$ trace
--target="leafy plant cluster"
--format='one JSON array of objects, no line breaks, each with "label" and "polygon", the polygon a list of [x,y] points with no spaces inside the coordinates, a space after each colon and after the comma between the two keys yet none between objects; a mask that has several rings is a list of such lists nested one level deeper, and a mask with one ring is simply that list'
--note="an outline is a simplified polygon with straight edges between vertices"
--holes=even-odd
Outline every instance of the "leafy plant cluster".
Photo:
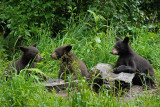
[{"label": "leafy plant cluster", "polygon": [[71,7],[73,4],[64,0],[60,1],[54,1],[50,0],[46,1],[36,0],[31,1],[29,0],[25,1],[21,0],[9,0],[11,1],[7,1],[1,2],[1,7],[2,5],[1,12],[1,23],[6,25],[7,28],[11,30],[10,35],[20,37],[18,38],[23,37],[23,39],[28,39],[30,36],[35,35],[36,35],[40,28],[51,31],[52,29],[54,33],[55,32],[62,29],[60,28],[67,24],[66,21],[66,20],[69,16],[68,2],[69,3]]},{"label": "leafy plant cluster", "polygon": [[[88,9],[90,14],[92,12],[91,11],[100,16],[102,16],[106,19],[103,23],[110,26],[111,24],[116,28],[118,33],[120,33],[120,34],[134,31],[135,27],[140,27],[140,26],[152,28],[156,28],[159,27],[157,23],[159,18],[159,14],[158,5],[159,1],[157,0],[148,1],[130,0],[93,0],[95,1],[89,0],[71,0],[73,1],[67,0],[56,1],[50,0],[45,1],[41,0],[11,0],[7,1],[3,0],[0,3],[0,22],[1,26],[0,27],[1,33],[4,37],[9,35],[13,37],[25,39],[29,39],[32,36],[36,36],[39,31],[40,33],[40,29],[44,29],[48,31],[50,31],[52,36],[56,36],[56,34],[67,28],[72,22],[78,23],[78,17],[84,17],[88,16]],[[90,19],[90,28],[92,28],[96,24],[91,22],[94,21],[95,17]],[[152,4],[155,5],[152,9]],[[150,12],[152,13],[147,13]]]},{"label": "leafy plant cluster", "polygon": [[[129,34],[134,34],[136,31],[142,28],[148,29],[151,31],[156,31],[156,33],[159,29],[159,25],[158,23],[160,12],[159,14],[158,6],[160,5],[160,1],[156,0],[151,0],[153,1],[147,0],[148,1],[136,0],[96,0],[92,7],[90,9],[94,11],[98,14],[102,15],[107,21],[107,25],[111,25],[116,29],[118,34],[120,35]],[[139,29],[137,29],[138,27]]]}]

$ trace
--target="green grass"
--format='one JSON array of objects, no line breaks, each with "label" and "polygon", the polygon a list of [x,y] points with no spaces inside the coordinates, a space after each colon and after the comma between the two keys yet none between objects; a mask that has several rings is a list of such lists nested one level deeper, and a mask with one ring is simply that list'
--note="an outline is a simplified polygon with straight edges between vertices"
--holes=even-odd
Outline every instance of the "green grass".
[{"label": "green grass", "polygon": [[[120,96],[116,96],[111,94],[110,90],[104,90],[99,93],[96,93],[89,88],[88,84],[85,80],[81,80],[78,84],[78,88],[71,91],[69,96],[64,98],[65,97],[58,96],[54,90],[52,92],[48,92],[44,86],[39,82],[34,82],[34,78],[32,77],[27,81],[25,80],[25,76],[21,75],[20,76],[16,76],[11,80],[5,82],[2,78],[0,81],[0,104],[2,107],[19,106],[27,106],[42,107],[46,106],[53,107],[57,107],[61,106],[68,107],[74,106],[83,107],[97,106],[104,107],[136,107],[134,106],[141,107],[156,107],[160,106],[160,92],[158,89],[157,94],[149,95],[151,94],[146,94],[146,96],[141,96],[137,98],[137,100],[126,102],[122,100],[119,100]],[[98,31],[96,33],[94,29],[89,29],[83,20],[82,20],[80,24],[71,26],[70,25],[69,29],[62,34],[57,34],[57,38],[50,38],[50,34],[46,31],[40,30],[39,34],[38,34],[36,39],[31,38],[28,42],[23,42],[22,45],[27,46],[31,45],[36,42],[39,42],[37,47],[44,58],[41,63],[36,63],[37,68],[39,69],[46,75],[50,78],[58,78],[59,66],[59,61],[54,60],[50,57],[50,53],[52,53],[56,48],[60,46],[69,44],[73,46],[72,52],[80,59],[84,61],[87,66],[89,72],[93,66],[94,66],[98,63],[106,63],[114,66],[118,57],[110,54],[110,52],[114,45],[116,41],[114,38],[116,36],[116,32],[113,28],[111,29],[107,29],[106,33]],[[159,75],[160,63],[160,38],[159,34],[152,33],[146,30],[141,29],[143,30],[137,31],[136,35],[129,35],[131,39],[130,40],[130,44],[133,49],[140,55],[147,59],[151,63],[154,68],[156,76],[157,82],[158,87],[160,79],[159,81],[160,73]],[[4,53],[6,50],[0,50],[2,57],[0,60],[0,73],[2,77],[3,72],[8,65],[10,63],[15,60],[19,58],[22,52],[17,50],[17,53],[12,56],[13,60],[8,60],[7,58],[8,54]],[[122,39],[127,35],[122,35],[121,37]]]}]

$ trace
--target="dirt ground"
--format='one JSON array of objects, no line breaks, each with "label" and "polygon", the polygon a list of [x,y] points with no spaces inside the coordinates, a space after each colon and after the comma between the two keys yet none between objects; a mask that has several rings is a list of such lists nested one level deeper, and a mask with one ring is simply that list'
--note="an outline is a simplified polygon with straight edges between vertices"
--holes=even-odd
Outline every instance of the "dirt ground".
[{"label": "dirt ground", "polygon": [[134,85],[133,85],[130,90],[127,91],[120,100],[123,100],[128,102],[128,101],[132,100],[136,100],[139,96],[152,95],[156,94],[156,93],[158,89],[158,87],[154,89],[151,89],[147,90],[143,89],[143,87],[142,86]]}]

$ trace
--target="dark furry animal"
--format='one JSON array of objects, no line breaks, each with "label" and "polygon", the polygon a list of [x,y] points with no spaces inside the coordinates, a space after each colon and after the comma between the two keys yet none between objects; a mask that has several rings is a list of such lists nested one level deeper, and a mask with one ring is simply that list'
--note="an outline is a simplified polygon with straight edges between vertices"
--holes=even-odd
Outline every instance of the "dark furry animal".
[{"label": "dark furry animal", "polygon": [[[20,48],[23,52],[22,56],[20,57],[21,58],[11,64],[5,71],[6,79],[7,79],[10,74],[11,76],[12,71],[14,74],[16,69],[17,75],[18,75],[22,69],[24,69],[27,65],[29,69],[30,68],[36,68],[34,61],[35,62],[40,62],[43,58],[39,53],[38,49],[36,48],[37,44],[38,43],[33,44],[32,46],[26,47],[21,46]],[[45,78],[47,77],[43,76],[44,79],[47,79]],[[32,72],[27,72],[30,73]],[[37,75],[39,75],[38,73]]]},{"label": "dark furry animal", "polygon": [[60,70],[58,76],[58,78],[62,79],[66,79],[66,76],[70,75],[68,74],[73,74],[73,78],[72,78],[73,80],[78,79],[79,70],[80,71],[81,71],[80,75],[84,77],[88,77],[89,74],[88,73],[87,68],[84,62],[80,60],[71,52],[72,46],[68,45],[64,46],[61,46],[56,49],[55,50],[54,52],[50,54],[51,58],[58,60],[60,60]]},{"label": "dark furry animal", "polygon": [[111,54],[115,55],[119,55],[119,57],[117,61],[115,66],[114,67],[113,72],[116,73],[124,72],[131,73],[136,73],[134,78],[133,80],[133,84],[142,85],[146,84],[148,87],[149,88],[154,87],[154,78],[155,74],[153,68],[147,60],[140,56],[135,52],[133,51],[128,43],[129,43],[129,37],[125,37],[124,40],[121,39],[117,37],[114,38],[117,40],[116,44],[115,44],[113,49],[111,50]]}]

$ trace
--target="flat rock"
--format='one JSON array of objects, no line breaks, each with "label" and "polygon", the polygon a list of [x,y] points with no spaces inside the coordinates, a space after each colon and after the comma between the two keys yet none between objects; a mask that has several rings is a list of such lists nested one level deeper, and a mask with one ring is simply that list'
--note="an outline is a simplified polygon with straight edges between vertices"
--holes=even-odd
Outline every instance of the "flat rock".
[{"label": "flat rock", "polygon": [[50,92],[53,88],[58,92],[62,90],[65,90],[68,86],[69,85],[73,87],[74,87],[74,86],[77,81],[75,80],[70,83],[68,82],[64,82],[64,80],[58,79],[50,79],[47,81],[42,83],[45,87],[46,85],[46,87]]},{"label": "flat rock", "polygon": [[112,73],[110,73],[109,80],[110,81],[117,80],[124,81],[126,83],[131,83],[133,78],[134,78],[134,75],[136,74],[132,73],[133,74],[129,73],[124,73],[122,72],[118,74]]},{"label": "flat rock", "polygon": [[94,67],[92,68],[90,73],[90,77],[94,76],[98,74],[100,75],[101,79],[105,79],[109,81],[119,80],[120,81],[124,81],[126,83],[131,83],[133,78],[134,78],[134,75],[136,74],[132,73],[124,73],[122,72],[118,74],[116,74],[112,72],[112,68],[111,65],[103,63],[99,63]]}]

